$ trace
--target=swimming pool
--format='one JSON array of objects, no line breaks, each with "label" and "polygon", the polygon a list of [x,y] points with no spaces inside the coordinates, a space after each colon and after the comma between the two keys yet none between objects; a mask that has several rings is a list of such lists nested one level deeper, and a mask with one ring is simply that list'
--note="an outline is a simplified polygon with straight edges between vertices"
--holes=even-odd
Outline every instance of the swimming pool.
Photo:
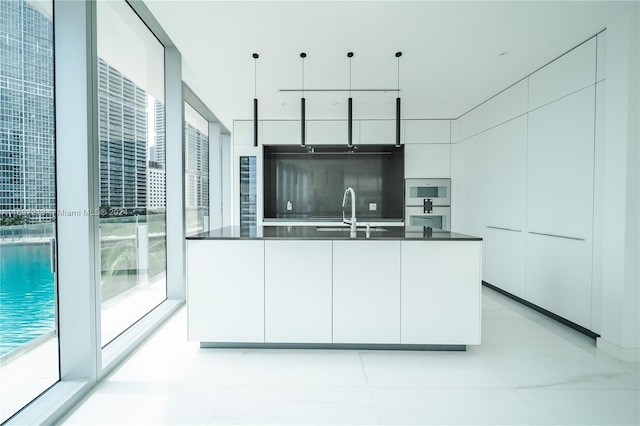
[{"label": "swimming pool", "polygon": [[49,243],[0,243],[0,357],[28,342],[50,331],[55,329],[55,299],[54,276],[50,270],[49,257]]}]

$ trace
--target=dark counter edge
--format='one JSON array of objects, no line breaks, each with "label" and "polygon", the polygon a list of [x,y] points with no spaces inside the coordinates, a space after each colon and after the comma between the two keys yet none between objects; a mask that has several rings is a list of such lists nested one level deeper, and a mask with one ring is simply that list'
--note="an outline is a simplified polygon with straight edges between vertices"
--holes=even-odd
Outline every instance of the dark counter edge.
[{"label": "dark counter edge", "polygon": [[[256,236],[242,236],[236,228],[232,232],[226,231],[224,235],[220,235],[221,231],[226,229],[229,230],[229,227],[200,233],[186,237],[186,240],[297,240],[301,240],[367,241],[371,240],[380,241],[391,241],[395,240],[410,241],[482,241],[482,238],[453,232],[432,232],[431,236],[423,235],[418,231],[406,231],[406,228],[401,228],[391,229],[388,234],[372,234],[371,238],[366,238],[360,229],[357,237],[353,238],[349,237],[348,232],[339,231],[339,233],[318,231],[312,226],[297,226],[299,233],[297,234]],[[267,227],[276,229],[281,227]],[[392,235],[397,233],[401,233],[401,235]]]},{"label": "dark counter edge", "polygon": [[200,348],[209,348],[250,349],[316,349],[339,350],[395,350],[428,351],[466,351],[466,345],[444,344],[351,344],[329,343],[266,343],[244,342],[200,342]]}]

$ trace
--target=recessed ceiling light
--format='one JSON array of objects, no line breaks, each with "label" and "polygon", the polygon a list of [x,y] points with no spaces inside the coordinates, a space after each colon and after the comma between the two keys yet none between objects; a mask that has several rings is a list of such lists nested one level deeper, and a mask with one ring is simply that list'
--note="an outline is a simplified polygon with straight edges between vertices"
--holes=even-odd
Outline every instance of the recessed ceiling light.
[{"label": "recessed ceiling light", "polygon": [[336,106],[340,104],[339,102],[334,102],[334,104],[332,105]]},{"label": "recessed ceiling light", "polygon": [[280,105],[285,106],[289,105],[288,104],[287,102],[284,102]]},{"label": "recessed ceiling light", "polygon": [[443,105],[447,104],[447,101],[442,101],[438,102],[439,105]]},{"label": "recessed ceiling light", "polygon": [[499,57],[497,58],[504,59],[508,58],[509,54],[510,53],[506,51],[501,53],[497,56]]},{"label": "recessed ceiling light", "polygon": [[368,105],[368,102],[362,101],[364,102],[360,102],[360,105],[364,105],[362,106]]}]

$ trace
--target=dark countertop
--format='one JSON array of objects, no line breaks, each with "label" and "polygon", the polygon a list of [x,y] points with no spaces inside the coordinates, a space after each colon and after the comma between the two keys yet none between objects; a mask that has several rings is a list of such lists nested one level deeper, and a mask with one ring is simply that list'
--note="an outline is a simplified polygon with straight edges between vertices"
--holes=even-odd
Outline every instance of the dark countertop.
[{"label": "dark countertop", "polygon": [[238,226],[216,229],[187,237],[187,240],[204,240],[211,239],[215,240],[230,239],[262,240],[283,239],[318,240],[428,240],[437,241],[481,241],[482,238],[462,234],[430,229],[422,227],[371,227],[370,238],[366,238],[365,227],[358,227],[356,238],[350,238],[349,226],[340,227],[290,226],[259,226],[242,228]]}]

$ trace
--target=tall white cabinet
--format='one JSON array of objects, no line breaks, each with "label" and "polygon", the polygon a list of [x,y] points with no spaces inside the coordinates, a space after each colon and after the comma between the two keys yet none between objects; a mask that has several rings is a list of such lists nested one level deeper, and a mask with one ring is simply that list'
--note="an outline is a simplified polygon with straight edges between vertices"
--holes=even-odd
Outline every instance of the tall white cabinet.
[{"label": "tall white cabinet", "polygon": [[599,297],[592,285],[594,208],[594,160],[596,112],[597,38],[593,37],[456,120],[458,135],[452,150],[453,214],[453,230],[478,235],[484,238],[483,280],[588,329],[597,331],[593,316],[594,298]]}]

